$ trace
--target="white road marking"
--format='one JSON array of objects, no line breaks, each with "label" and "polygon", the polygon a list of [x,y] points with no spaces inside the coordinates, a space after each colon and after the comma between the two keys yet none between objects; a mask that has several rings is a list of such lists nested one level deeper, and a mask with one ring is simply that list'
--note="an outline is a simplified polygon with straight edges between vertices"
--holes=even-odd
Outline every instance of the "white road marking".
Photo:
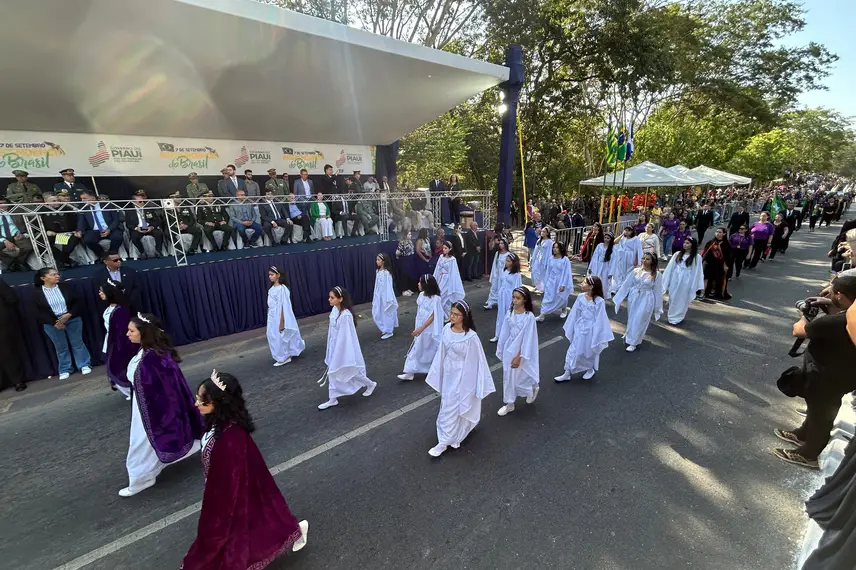
[{"label": "white road marking", "polygon": [[[198,502],[189,506],[122,537],[73,560],[57,567],[53,570],[78,570],[86,566],[150,536],[201,511],[202,502]],[[339,446],[425,405],[439,398],[438,393],[433,393],[416,401],[299,455],[270,469],[271,474],[275,476]],[[563,340],[564,336],[558,336],[539,344],[539,350]],[[491,372],[501,369],[503,363],[499,362],[490,367]]]}]

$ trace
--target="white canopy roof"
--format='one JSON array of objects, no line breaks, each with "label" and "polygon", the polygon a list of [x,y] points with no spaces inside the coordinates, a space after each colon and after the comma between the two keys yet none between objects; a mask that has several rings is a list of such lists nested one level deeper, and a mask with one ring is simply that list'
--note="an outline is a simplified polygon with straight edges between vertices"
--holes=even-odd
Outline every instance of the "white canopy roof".
[{"label": "white canopy roof", "polygon": [[[606,181],[605,186],[618,187],[622,185],[629,188],[652,187],[664,187],[689,186],[698,183],[672,171],[648,161],[646,161],[625,170],[609,173],[605,177]],[[580,185],[595,186],[604,185],[604,175],[581,181]]]},{"label": "white canopy roof", "polygon": [[728,186],[734,183],[731,179],[716,175],[703,173],[694,171],[683,165],[676,165],[667,169],[668,170],[683,177],[693,180],[695,184],[703,185],[722,186]]},{"label": "white canopy roof", "polygon": [[2,78],[0,130],[91,133],[372,145],[388,144],[480,92],[508,79],[508,68],[396,40],[249,0],[4,0],[0,5],[0,21],[6,22],[0,40]]},{"label": "white canopy roof", "polygon": [[711,168],[704,165],[702,165],[690,170],[707,176],[718,177],[729,181],[728,184],[743,185],[748,185],[752,183],[752,179]]}]

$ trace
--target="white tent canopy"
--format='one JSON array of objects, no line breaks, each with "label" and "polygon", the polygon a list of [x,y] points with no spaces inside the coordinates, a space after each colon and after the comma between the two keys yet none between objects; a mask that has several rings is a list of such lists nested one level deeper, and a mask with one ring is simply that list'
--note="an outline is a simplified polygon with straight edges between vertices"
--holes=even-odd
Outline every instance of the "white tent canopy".
[{"label": "white tent canopy", "polygon": [[673,173],[681,176],[693,180],[695,184],[701,185],[726,186],[733,184],[731,179],[716,175],[710,174],[704,174],[694,171],[683,165],[676,165],[666,169]]},{"label": "white tent canopy", "polygon": [[0,20],[7,23],[0,37],[3,82],[0,98],[4,110],[0,130],[134,135],[366,145],[388,144],[484,90],[509,79],[508,68],[396,40],[250,0],[4,0],[0,5]]},{"label": "white tent canopy", "polygon": [[752,179],[711,168],[704,165],[701,165],[691,170],[706,176],[718,177],[722,179],[729,180],[729,184],[742,185],[749,185],[752,183]]},{"label": "white tent canopy", "polygon": [[597,177],[581,181],[579,185],[619,187],[623,186],[629,188],[662,187],[690,186],[697,183],[692,180],[646,160],[641,163],[623,170]]}]

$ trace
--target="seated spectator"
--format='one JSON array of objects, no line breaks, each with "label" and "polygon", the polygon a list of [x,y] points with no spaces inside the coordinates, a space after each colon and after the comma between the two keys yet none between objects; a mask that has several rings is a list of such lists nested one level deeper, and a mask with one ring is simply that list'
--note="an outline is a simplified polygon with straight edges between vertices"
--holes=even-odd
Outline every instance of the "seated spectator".
[{"label": "seated spectator", "polygon": [[178,211],[178,219],[179,233],[183,235],[187,234],[191,235],[191,244],[186,250],[186,255],[195,255],[197,252],[201,243],[203,231],[197,220],[196,216],[194,212],[195,208],[188,205],[182,205]]},{"label": "seated spectator", "polygon": [[[289,217],[286,205],[275,200],[272,189],[265,189],[265,199],[259,203],[259,211],[263,230],[270,240],[271,245],[282,245],[290,241],[290,232],[288,226]],[[278,243],[275,238],[273,230],[282,226],[284,231]]]},{"label": "seated spectator", "polygon": [[299,225],[302,229],[304,243],[311,243],[310,230],[310,222],[309,217],[305,211],[306,203],[298,203],[294,194],[289,194],[289,201],[286,205],[288,217],[286,221],[292,229],[286,231],[286,235],[289,242],[294,243],[294,228]]},{"label": "seated spectator", "polygon": [[42,220],[48,241],[53,249],[55,258],[58,264],[66,268],[77,265],[70,260],[71,253],[81,241],[75,234],[77,222],[76,218],[77,214],[72,208],[62,203],[58,195],[48,194],[45,206],[41,208]]},{"label": "seated spectator", "polygon": [[14,216],[8,212],[8,203],[6,197],[0,196],[0,262],[5,265],[8,271],[28,271],[27,262],[33,252],[33,248],[31,242],[24,234],[26,227],[20,216]]},{"label": "seated spectator", "polygon": [[150,236],[155,240],[155,258],[162,258],[161,252],[164,238],[162,229],[163,223],[163,217],[158,209],[145,207],[149,205],[147,195],[144,190],[138,190],[134,196],[134,209],[126,212],[126,225],[130,232],[130,239],[137,249],[142,260],[148,258],[142,242],[143,237]]},{"label": "seated spectator", "polygon": [[82,239],[84,244],[100,259],[104,251],[100,244],[101,240],[109,240],[110,244],[109,249],[117,252],[123,244],[124,240],[119,213],[115,210],[102,207],[93,191],[85,188],[80,190],[80,198],[86,204],[78,211],[77,220],[77,237]]},{"label": "seated spectator", "polygon": [[[230,224],[230,217],[228,207],[217,204],[213,204],[213,192],[209,191],[203,195],[204,202],[208,206],[197,206],[198,220],[202,225],[202,228],[211,246],[212,250],[226,251],[235,231]],[[221,245],[218,249],[214,234],[217,231],[223,232]]]},{"label": "seated spectator", "polygon": [[[246,192],[243,188],[239,188],[236,192],[236,201],[228,207],[231,223],[234,228],[241,237],[244,247],[256,247],[259,240],[262,234],[262,227],[260,221],[260,215],[257,205],[246,200]],[[253,229],[253,236],[248,240],[246,233],[248,229]]]},{"label": "seated spectator", "polygon": [[320,191],[316,196],[316,201],[311,203],[310,210],[310,218],[315,228],[316,240],[321,240],[328,241],[332,239],[333,235],[333,222],[331,216],[330,206],[323,201],[323,195]]},{"label": "seated spectator", "polygon": [[356,203],[356,212],[364,228],[367,235],[376,235],[379,230],[380,219],[376,212],[374,202],[363,200]]}]

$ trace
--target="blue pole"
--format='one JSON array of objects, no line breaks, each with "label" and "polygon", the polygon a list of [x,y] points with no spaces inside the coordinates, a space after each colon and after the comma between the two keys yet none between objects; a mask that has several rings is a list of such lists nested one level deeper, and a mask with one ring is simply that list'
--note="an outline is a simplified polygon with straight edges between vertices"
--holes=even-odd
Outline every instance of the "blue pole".
[{"label": "blue pole", "polygon": [[522,53],[522,47],[517,44],[511,44],[506,51],[506,59],[505,64],[510,70],[509,80],[499,85],[504,93],[504,103],[508,107],[502,118],[502,125],[497,186],[497,220],[508,226],[510,222],[510,208],[516,152],[517,124],[517,112],[520,90],[523,83],[524,75]]}]

